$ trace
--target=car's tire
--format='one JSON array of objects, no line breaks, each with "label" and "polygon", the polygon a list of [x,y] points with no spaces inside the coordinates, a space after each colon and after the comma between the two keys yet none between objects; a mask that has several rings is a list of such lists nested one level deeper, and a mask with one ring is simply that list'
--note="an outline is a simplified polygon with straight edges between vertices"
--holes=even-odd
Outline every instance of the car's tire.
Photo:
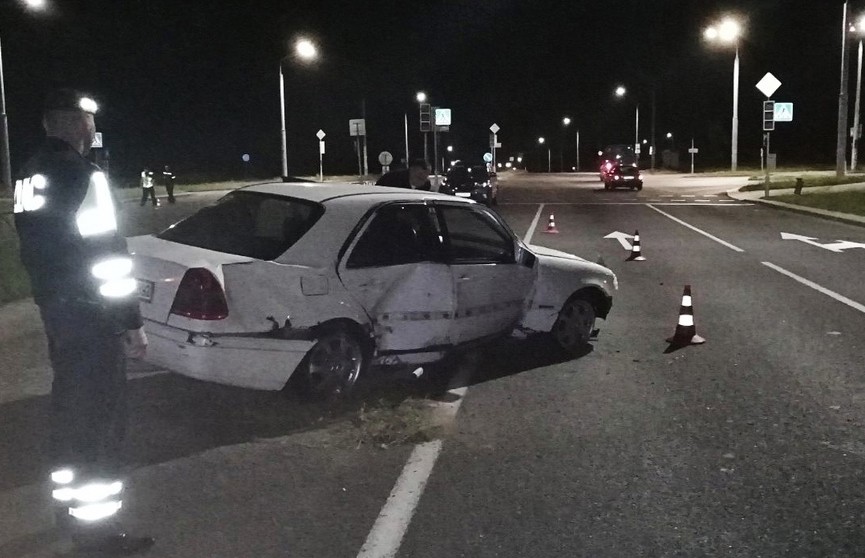
[{"label": "car's tire", "polygon": [[609,182],[604,182],[604,186],[605,190],[610,190],[613,188],[611,183]]},{"label": "car's tire", "polygon": [[338,400],[348,396],[368,366],[368,352],[359,338],[346,328],[337,326],[323,329],[318,335],[314,344],[292,375],[293,385],[301,395],[316,400]]},{"label": "car's tire", "polygon": [[640,191],[643,189],[643,185],[641,181],[636,187],[637,190]]},{"label": "car's tire", "polygon": [[589,299],[580,295],[574,295],[562,307],[550,333],[557,345],[570,355],[578,355],[583,353],[594,329],[597,313],[595,307]]}]

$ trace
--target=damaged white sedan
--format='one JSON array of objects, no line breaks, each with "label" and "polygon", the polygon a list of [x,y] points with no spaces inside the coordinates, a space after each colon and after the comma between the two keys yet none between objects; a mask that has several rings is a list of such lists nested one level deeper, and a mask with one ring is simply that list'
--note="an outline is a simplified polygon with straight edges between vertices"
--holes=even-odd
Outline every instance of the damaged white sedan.
[{"label": "damaged white sedan", "polygon": [[565,253],[523,244],[494,211],[467,200],[429,192],[371,186],[269,183],[238,189],[157,235],[130,238],[149,346],[149,362],[197,379],[262,390],[280,390],[291,381],[313,395],[323,396],[347,392],[371,364],[421,364],[439,360],[451,350],[518,331],[550,333],[565,350],[576,353],[586,346],[598,318],[605,318],[610,310],[617,277],[607,268]]}]

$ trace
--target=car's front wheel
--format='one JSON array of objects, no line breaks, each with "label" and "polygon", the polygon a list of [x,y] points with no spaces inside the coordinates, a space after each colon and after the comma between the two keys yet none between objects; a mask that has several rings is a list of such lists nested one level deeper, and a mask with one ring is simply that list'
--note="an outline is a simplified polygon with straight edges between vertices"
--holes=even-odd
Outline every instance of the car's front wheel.
[{"label": "car's front wheel", "polygon": [[367,354],[360,340],[350,332],[342,328],[330,328],[321,333],[294,373],[293,378],[301,394],[316,399],[337,399],[348,395],[367,366]]},{"label": "car's front wheel", "polygon": [[563,306],[551,331],[552,337],[561,348],[571,355],[578,355],[583,351],[588,343],[595,326],[596,312],[592,302],[578,295],[569,299]]}]

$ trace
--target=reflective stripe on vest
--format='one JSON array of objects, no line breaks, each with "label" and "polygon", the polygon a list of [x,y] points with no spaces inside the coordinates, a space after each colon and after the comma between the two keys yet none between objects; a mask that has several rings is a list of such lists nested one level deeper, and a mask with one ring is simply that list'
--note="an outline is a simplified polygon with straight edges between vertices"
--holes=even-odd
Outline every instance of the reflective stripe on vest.
[{"label": "reflective stripe on vest", "polygon": [[80,233],[84,238],[107,233],[117,232],[117,224],[114,206],[107,179],[102,171],[92,173],[87,193],[76,214],[76,222]]}]

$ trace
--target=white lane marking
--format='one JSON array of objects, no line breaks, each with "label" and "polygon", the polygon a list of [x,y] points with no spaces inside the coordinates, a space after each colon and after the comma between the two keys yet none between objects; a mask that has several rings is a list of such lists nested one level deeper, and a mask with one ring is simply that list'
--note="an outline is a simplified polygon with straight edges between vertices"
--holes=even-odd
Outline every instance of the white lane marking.
[{"label": "white lane marking", "polygon": [[769,262],[760,262],[764,265],[780,273],[793,279],[798,282],[832,298],[860,312],[865,313],[865,305],[855,301],[819,285],[809,280],[799,276],[776,265]]},{"label": "white lane marking", "polygon": [[524,243],[528,245],[530,243],[537,226],[540,218],[542,214],[545,204],[540,204],[535,216],[524,238]]},{"label": "white lane marking", "polygon": [[682,195],[682,197],[687,198],[694,198],[697,196],[695,195]]},{"label": "white lane marking", "polygon": [[442,446],[441,439],[416,445],[357,557],[359,558],[388,558],[396,556],[405,533],[437,459],[440,454]]},{"label": "white lane marking", "polygon": [[[416,445],[412,452],[397,481],[358,554],[358,558],[391,558],[396,556],[406,531],[416,510],[417,505],[441,451],[443,442],[439,439]],[[439,403],[436,410],[437,417],[454,420],[468,390],[469,371],[462,367],[452,380],[452,385],[464,386],[449,390],[449,394],[457,396],[456,401]],[[524,243],[529,244],[545,205],[541,204],[524,238]]]},{"label": "white lane marking", "polygon": [[[396,556],[429,478],[442,449],[443,441],[439,439],[416,445],[387,500],[382,508],[359,553],[357,558],[390,558]],[[471,372],[478,364],[473,358],[468,365],[462,361],[450,384],[461,387],[451,389],[447,392],[451,400],[435,403],[433,411],[435,425],[445,426],[454,422],[462,402],[467,394]]]},{"label": "white lane marking", "polygon": [[673,216],[657,208],[650,204],[647,204],[648,207],[658,212],[672,220],[690,229],[735,251],[740,252],[744,252],[744,250],[737,247],[708,233]]},{"label": "white lane marking", "polygon": [[682,199],[673,199],[669,201],[676,202],[685,202],[688,200]]}]

